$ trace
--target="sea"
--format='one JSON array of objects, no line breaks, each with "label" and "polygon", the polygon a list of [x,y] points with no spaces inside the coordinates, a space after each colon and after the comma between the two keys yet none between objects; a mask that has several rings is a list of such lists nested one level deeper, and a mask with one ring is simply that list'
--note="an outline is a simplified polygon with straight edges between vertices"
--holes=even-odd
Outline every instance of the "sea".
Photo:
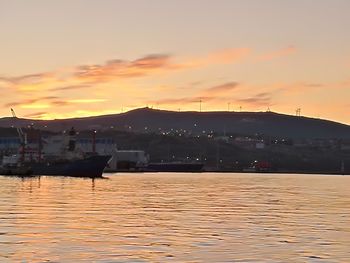
[{"label": "sea", "polygon": [[24,178],[0,176],[0,262],[350,262],[350,176],[331,175],[210,173],[119,173],[117,174],[105,174],[106,179],[92,179],[44,176],[32,178]]}]

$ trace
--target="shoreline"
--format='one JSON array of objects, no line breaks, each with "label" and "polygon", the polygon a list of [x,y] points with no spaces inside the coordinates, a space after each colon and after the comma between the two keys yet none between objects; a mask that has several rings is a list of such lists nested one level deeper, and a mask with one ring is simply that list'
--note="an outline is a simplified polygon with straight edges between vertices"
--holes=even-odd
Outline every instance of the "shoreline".
[{"label": "shoreline", "polygon": [[104,174],[123,173],[235,173],[256,174],[308,174],[329,175],[350,175],[350,173],[335,172],[319,171],[294,171],[290,170],[268,171],[248,171],[226,170],[213,170],[191,171],[160,171],[138,170],[117,170],[115,171],[104,171]]}]

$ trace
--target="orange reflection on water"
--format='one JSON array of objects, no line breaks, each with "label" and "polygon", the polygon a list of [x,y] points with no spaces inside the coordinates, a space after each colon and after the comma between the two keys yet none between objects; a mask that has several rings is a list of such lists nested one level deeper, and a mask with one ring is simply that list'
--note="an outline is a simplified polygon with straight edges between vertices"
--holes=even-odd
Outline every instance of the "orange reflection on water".
[{"label": "orange reflection on water", "polygon": [[58,262],[93,262],[97,261],[140,262],[234,262],[238,261],[299,262],[316,260],[346,262],[350,260],[350,228],[349,224],[350,208],[350,177],[340,176],[233,174],[126,174],[110,175],[108,180],[94,180],[77,178],[47,177],[24,179],[5,177],[0,177],[0,261],[43,262],[47,260]]}]

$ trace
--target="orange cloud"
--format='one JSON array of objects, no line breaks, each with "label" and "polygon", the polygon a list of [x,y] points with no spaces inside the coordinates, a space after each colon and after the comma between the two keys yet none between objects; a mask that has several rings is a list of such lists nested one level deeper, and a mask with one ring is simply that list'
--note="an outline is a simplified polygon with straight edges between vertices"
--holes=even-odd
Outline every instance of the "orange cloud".
[{"label": "orange cloud", "polygon": [[186,58],[182,61],[168,54],[152,54],[133,60],[124,60],[116,59],[107,61],[101,64],[82,65],[67,69],[64,73],[61,69],[54,72],[45,72],[34,74],[12,77],[0,77],[0,84],[23,91],[29,92],[46,90],[49,91],[60,91],[94,87],[96,84],[110,82],[119,79],[144,77],[156,74],[192,68],[199,68],[217,64],[235,63],[240,61],[250,54],[250,50],[246,48],[240,48],[236,49],[226,49],[213,52],[201,57],[190,58]]},{"label": "orange cloud", "polygon": [[157,54],[153,55],[149,55],[132,61],[126,61],[117,59],[108,61],[104,64],[98,65],[86,65],[78,66],[73,74],[76,78],[85,80],[101,82],[105,82],[117,78],[130,78],[146,76],[160,71],[161,70],[170,70],[175,69],[180,67],[171,61],[171,57],[169,55],[161,54]]},{"label": "orange cloud", "polygon": [[[167,71],[182,70],[190,68],[197,68],[220,64],[227,64],[240,62],[252,53],[249,48],[234,48],[215,51],[203,56],[186,58],[181,61],[173,56],[166,54],[152,54],[133,60],[125,60],[115,59],[107,61],[103,64],[81,65],[64,71],[60,70],[52,72],[45,72],[13,77],[0,77],[0,84],[15,87],[21,90],[28,91],[39,90],[49,86],[51,91],[64,90],[87,87],[97,83],[111,81],[120,78],[133,78],[146,76]],[[255,59],[262,61],[269,60],[288,55],[296,51],[295,47],[291,46],[286,48],[261,55]]]},{"label": "orange cloud", "polygon": [[287,84],[280,84],[281,88],[279,88],[279,91],[285,92],[289,94],[295,94],[313,91],[322,89],[322,88],[326,87],[326,85],[321,83],[313,83],[301,82],[297,82],[299,83]]},{"label": "orange cloud", "polygon": [[[203,105],[207,104],[207,107],[211,107],[220,108],[227,103],[231,103],[233,105],[239,105],[255,109],[272,105],[272,95],[279,91],[275,86],[271,91],[271,86],[267,92],[253,93],[258,87],[251,87],[233,82],[229,82],[214,86],[203,90],[198,91],[197,93],[192,96],[187,97],[171,98],[164,98],[157,101],[148,102],[170,106],[189,105],[189,104],[198,103],[202,100]],[[232,90],[238,89],[236,88],[240,88],[243,92],[232,94]]]},{"label": "orange cloud", "polygon": [[155,101],[150,101],[147,103],[154,104],[162,104],[169,105],[184,104],[188,104],[201,101],[211,101],[219,99],[220,96],[225,95],[225,98],[227,98],[227,92],[234,90],[232,89],[236,89],[239,84],[236,82],[228,82],[219,85],[213,86],[203,90],[198,91],[196,95],[190,97],[170,98],[165,98]]},{"label": "orange cloud", "polygon": [[36,91],[60,91],[94,87],[97,84],[111,81],[122,78],[131,78],[147,76],[162,71],[173,70],[181,67],[173,61],[171,56],[163,54],[156,54],[154,55],[150,55],[131,61],[118,60],[118,59],[108,61],[103,64],[87,65],[81,65],[62,72],[62,70],[58,70],[54,72],[47,72],[35,74],[11,77],[0,77],[0,84],[5,87],[10,88],[14,88],[18,90],[31,92]]},{"label": "orange cloud", "polygon": [[343,88],[350,88],[350,80],[345,80],[347,81],[343,81],[336,86],[339,86]]},{"label": "orange cloud", "polygon": [[0,81],[5,83],[14,85],[25,84],[34,84],[39,83],[47,79],[49,79],[53,77],[54,75],[54,73],[48,72],[44,72],[42,73],[32,74],[14,77],[0,77]]},{"label": "orange cloud", "polygon": [[21,101],[13,102],[8,103],[3,106],[7,108],[10,107],[14,107],[20,105],[31,105],[36,103],[40,101],[44,101],[51,100],[59,98],[55,96],[45,96],[47,97],[42,97],[31,99],[26,99]]},{"label": "orange cloud", "polygon": [[149,101],[150,104],[155,104],[172,105],[176,105],[187,104],[198,103],[201,101],[209,101],[214,99],[214,97],[207,97],[193,96],[191,97],[172,98],[166,98],[160,99],[156,101]]},{"label": "orange cloud", "polygon": [[25,118],[31,118],[40,119],[44,118],[49,114],[46,112],[42,111],[40,112],[36,112],[29,114],[24,115]]},{"label": "orange cloud", "polygon": [[244,98],[238,99],[235,100],[236,103],[242,103],[247,105],[256,107],[263,106],[267,106],[271,105],[271,93],[269,92],[260,92],[262,93],[255,94],[255,95]]},{"label": "orange cloud", "polygon": [[48,96],[44,97],[41,97],[33,99],[26,99],[19,101],[15,102],[11,102],[4,105],[6,108],[18,106],[25,109],[32,109],[49,108],[53,106],[63,106],[69,104],[86,104],[104,102],[108,100],[104,99],[76,99],[60,100],[59,97],[53,96]]},{"label": "orange cloud", "polygon": [[205,56],[186,59],[183,63],[179,64],[184,68],[198,68],[212,65],[223,64],[227,64],[236,63],[241,61],[251,54],[251,50],[247,48],[236,48],[234,49],[226,49],[213,52]]},{"label": "orange cloud", "polygon": [[108,100],[105,99],[70,99],[72,100],[68,100],[65,102],[72,103],[91,103],[104,102]]},{"label": "orange cloud", "polygon": [[148,76],[149,75],[167,71],[182,70],[190,68],[198,68],[208,66],[215,64],[221,64],[234,63],[240,61],[250,53],[250,50],[246,48],[241,48],[239,49],[226,49],[211,53],[203,57],[188,58],[181,62],[175,61],[175,57],[165,54],[156,54],[150,55],[131,61],[120,60],[118,59],[108,61],[104,64],[78,66],[74,75],[80,80],[82,79],[91,81],[102,82],[109,81],[118,78],[132,78]]},{"label": "orange cloud", "polygon": [[289,47],[263,54],[256,57],[256,60],[259,61],[269,61],[278,58],[282,57],[287,56],[296,52],[296,48],[293,46],[289,46]]},{"label": "orange cloud", "polygon": [[24,104],[20,105],[20,108],[27,109],[41,109],[50,108],[50,104],[48,103],[32,103],[30,104]]},{"label": "orange cloud", "polygon": [[[175,72],[198,69],[214,65],[231,64],[246,61],[253,52],[247,48],[238,48],[220,50],[194,57],[178,57],[167,54],[151,54],[132,60],[113,59],[99,64],[84,65],[48,72],[11,77],[0,76],[0,85],[9,88],[19,91],[16,95],[25,99],[9,103],[3,106],[10,107],[17,106],[28,109],[51,108],[65,106],[70,110],[74,108],[72,104],[84,104],[105,102],[105,89],[112,91],[111,87],[107,87],[107,83],[118,81],[118,90],[124,90],[124,96],[128,91],[131,96],[145,94],[149,89],[142,93],[142,87],[146,87],[147,83],[136,86],[129,85],[126,80],[143,77],[147,77]],[[212,105],[229,101],[250,105],[266,104],[270,99],[266,96],[250,96],[239,98],[239,94],[231,92],[238,88],[247,88],[235,82],[229,82],[206,88],[200,88],[204,81],[198,81],[190,84],[185,94],[195,93],[189,97],[182,96],[178,98],[174,97],[164,98],[152,103],[171,105],[196,103],[202,100]],[[277,51],[268,53],[260,56],[259,60],[267,60],[286,55],[295,51],[295,47],[290,47]],[[91,88],[94,95],[86,98],[80,96],[79,91],[84,91]],[[173,94],[181,88],[167,86],[163,94]],[[145,98],[139,99],[140,103],[146,103],[149,98],[148,94]],[[68,100],[55,96],[57,93],[67,98],[67,94],[71,94]],[[81,109],[85,108],[81,105]]]},{"label": "orange cloud", "polygon": [[229,82],[227,83],[226,83],[219,85],[208,88],[202,91],[202,94],[207,95],[216,95],[228,92],[233,90],[236,89],[239,84],[236,82]]},{"label": "orange cloud", "polygon": [[219,64],[225,64],[237,62],[241,61],[242,59],[247,57],[251,52],[251,50],[247,48],[239,48],[237,49],[226,49],[215,52],[209,54],[207,59],[208,63]]},{"label": "orange cloud", "polygon": [[82,85],[83,84],[79,85],[69,85],[58,87],[48,89],[51,91],[64,91],[69,90],[82,89],[91,87],[91,85],[86,84]]}]

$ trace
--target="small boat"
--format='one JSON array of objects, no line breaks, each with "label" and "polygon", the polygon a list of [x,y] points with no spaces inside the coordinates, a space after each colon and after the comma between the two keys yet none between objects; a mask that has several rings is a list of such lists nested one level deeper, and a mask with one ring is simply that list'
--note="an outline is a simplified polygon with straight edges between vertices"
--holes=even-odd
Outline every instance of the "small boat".
[{"label": "small boat", "polygon": [[245,168],[241,171],[246,172],[270,172],[272,170],[272,166],[270,162],[266,161],[261,161],[255,160],[255,161],[251,163],[250,167]]}]

